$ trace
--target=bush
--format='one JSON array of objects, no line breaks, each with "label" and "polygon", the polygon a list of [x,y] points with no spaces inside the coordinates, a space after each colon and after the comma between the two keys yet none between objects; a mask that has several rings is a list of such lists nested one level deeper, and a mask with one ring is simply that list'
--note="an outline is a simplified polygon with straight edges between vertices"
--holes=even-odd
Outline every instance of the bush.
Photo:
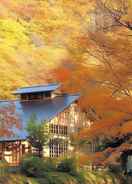
[{"label": "bush", "polygon": [[77,163],[75,159],[69,158],[71,159],[65,159],[63,160],[58,164],[57,171],[62,172],[64,172],[72,176],[76,179],[79,184],[85,184],[85,178],[83,172],[79,171],[77,168]]},{"label": "bush", "polygon": [[74,177],[77,181],[79,184],[86,184],[87,183],[84,175],[83,171],[79,171],[79,173],[78,171]]},{"label": "bush", "polygon": [[41,184],[63,184],[67,183],[68,179],[70,181],[75,181],[80,184],[85,184],[84,174],[77,170],[77,165],[75,160],[73,159],[65,159],[60,162],[56,168],[56,163],[52,160],[51,159],[47,159],[45,160],[39,157],[33,156],[29,155],[31,156],[26,156],[22,161],[20,166],[21,170],[21,172],[27,176],[34,177],[36,177],[38,182]]},{"label": "bush", "polygon": [[43,171],[46,172],[51,172],[56,171],[56,162],[52,159],[47,159],[43,160]]},{"label": "bush", "polygon": [[77,165],[75,159],[69,158],[71,159],[65,159],[60,162],[57,167],[57,171],[61,172],[65,172],[73,176],[74,175],[76,175],[77,171]]},{"label": "bush", "polygon": [[56,171],[56,166],[55,162],[54,162],[50,159],[45,160],[41,158],[34,156],[29,156],[25,157],[22,161],[20,165],[21,172],[27,176],[36,177],[41,177],[45,175],[45,172]]},{"label": "bush", "polygon": [[109,170],[112,174],[113,173],[117,175],[123,172],[122,171],[121,165],[117,165],[111,164],[109,166]]},{"label": "bush", "polygon": [[65,183],[69,184],[67,183],[77,184],[76,180],[75,178],[71,176],[66,173],[54,172],[46,172],[48,173],[44,176],[46,177],[40,178],[37,179],[37,180],[39,184],[67,184]]},{"label": "bush", "polygon": [[35,177],[39,177],[43,175],[43,170],[44,166],[43,164],[43,160],[38,157],[32,156],[28,156],[24,158],[21,163],[20,168],[22,173],[28,176]]}]

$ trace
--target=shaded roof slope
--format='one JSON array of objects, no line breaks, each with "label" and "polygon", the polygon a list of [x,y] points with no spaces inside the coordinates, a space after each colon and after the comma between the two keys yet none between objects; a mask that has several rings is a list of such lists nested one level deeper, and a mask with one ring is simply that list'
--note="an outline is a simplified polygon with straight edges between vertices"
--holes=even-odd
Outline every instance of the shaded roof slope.
[{"label": "shaded roof slope", "polygon": [[78,94],[74,94],[76,95],[66,95],[58,96],[52,99],[49,99],[41,101],[18,101],[20,100],[14,101],[0,101],[0,107],[3,107],[13,105],[11,104],[15,105],[16,111],[16,112],[20,118],[21,122],[21,129],[15,128],[17,127],[12,127],[12,131],[14,132],[15,136],[11,137],[0,137],[0,141],[17,140],[23,140],[27,138],[28,136],[28,132],[25,130],[27,122],[31,118],[32,114],[35,114],[38,120],[38,122],[47,121],[51,120],[61,112],[62,112],[69,106],[78,99],[80,95]]}]

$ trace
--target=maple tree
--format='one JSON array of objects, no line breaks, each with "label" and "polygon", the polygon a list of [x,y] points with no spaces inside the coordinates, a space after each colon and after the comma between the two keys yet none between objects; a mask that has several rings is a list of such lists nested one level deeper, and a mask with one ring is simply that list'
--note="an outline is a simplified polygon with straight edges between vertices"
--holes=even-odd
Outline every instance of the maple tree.
[{"label": "maple tree", "polygon": [[114,26],[119,26],[124,27],[130,30],[132,30],[132,22],[131,17],[132,13],[131,15],[132,1],[130,0],[123,0],[119,2],[118,0],[112,1],[114,0],[100,0],[98,4],[98,5],[103,6],[103,7],[109,14],[113,20]]},{"label": "maple tree", "polygon": [[[114,154],[121,152],[130,146],[131,136],[131,120],[132,116],[131,101],[131,95],[132,75],[131,70],[132,64],[131,60],[132,56],[131,50],[132,44],[131,36],[132,26],[131,14],[132,0],[123,1],[113,0],[98,0],[88,1],[84,0],[72,1],[63,1],[59,0],[55,1],[29,0],[25,1],[21,0],[19,2],[16,0],[12,2],[8,0],[2,0],[0,3],[0,47],[1,51],[0,56],[0,87],[0,98],[6,98],[11,97],[10,92],[17,87],[29,84],[40,83],[47,81],[62,81],[62,91],[75,92],[79,91],[82,95],[79,104],[83,111],[87,112],[91,120],[94,121],[90,129],[84,127],[77,136],[79,140],[88,140],[92,141],[99,140],[101,149],[105,149],[101,153],[105,155],[106,151],[113,153],[103,157],[106,161],[111,154],[114,159]],[[111,148],[112,142],[117,143],[117,147]],[[97,159],[102,155],[99,153]],[[104,143],[107,138],[107,142]]]},{"label": "maple tree", "polygon": [[[56,73],[57,80],[62,81],[64,85],[63,90],[70,91],[70,92],[81,91],[82,96],[80,100],[79,104],[84,111],[92,111],[89,117],[93,122],[90,127],[86,128],[82,127],[82,129],[79,133],[75,134],[75,141],[97,143],[95,147],[96,151],[95,156],[92,152],[92,157],[87,155],[86,159],[90,159],[94,162],[99,162],[107,164],[112,164],[120,163],[119,158],[124,152],[131,149],[132,114],[131,103],[131,81],[132,77],[131,70],[132,65],[131,60],[132,57],[131,50],[132,43],[131,38],[131,21],[130,16],[131,2],[130,0],[130,6],[126,7],[122,0],[122,4],[117,1],[108,1],[106,2],[102,1],[101,4],[97,3],[96,9],[101,9],[105,15],[107,9],[107,18],[106,23],[101,18],[104,27],[99,28],[95,23],[95,27],[94,31],[90,30],[76,38],[76,40],[72,40],[74,44],[68,45],[69,56],[66,59]],[[110,24],[110,29],[106,29],[109,20],[108,17],[112,17],[112,24]],[[70,72],[64,73],[64,69]],[[120,16],[115,13],[121,12]],[[126,9],[121,10],[122,7]],[[121,11],[126,11],[125,13]]]},{"label": "maple tree", "polygon": [[3,137],[6,136],[4,137],[17,136],[15,135],[14,134],[13,128],[21,129],[20,117],[19,116],[16,112],[16,109],[14,104],[13,103],[10,105],[4,106],[2,107],[1,105],[0,110],[0,137]]}]

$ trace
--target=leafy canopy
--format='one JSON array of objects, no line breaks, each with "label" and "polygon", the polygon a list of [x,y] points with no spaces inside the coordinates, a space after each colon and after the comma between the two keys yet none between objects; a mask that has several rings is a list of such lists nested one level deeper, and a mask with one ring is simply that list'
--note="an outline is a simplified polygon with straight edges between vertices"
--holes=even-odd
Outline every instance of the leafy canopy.
[{"label": "leafy canopy", "polygon": [[28,131],[29,137],[28,135],[28,140],[31,144],[34,147],[41,151],[43,150],[43,146],[47,144],[48,144],[49,136],[49,135],[47,127],[47,123],[45,122],[39,122],[34,114],[33,114],[27,124],[26,130]]}]

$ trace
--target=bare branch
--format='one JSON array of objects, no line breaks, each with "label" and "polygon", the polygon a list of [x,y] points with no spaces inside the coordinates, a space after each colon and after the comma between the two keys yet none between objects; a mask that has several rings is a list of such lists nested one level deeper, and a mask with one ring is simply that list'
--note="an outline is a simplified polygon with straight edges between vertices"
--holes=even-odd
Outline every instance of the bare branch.
[{"label": "bare branch", "polygon": [[[107,1],[98,0],[97,3],[97,8],[103,9],[101,10],[109,14],[109,16],[113,19],[116,24],[116,25],[114,24],[110,26],[112,27],[113,25],[116,26],[122,26],[130,30],[132,30],[132,22],[128,21],[122,20],[122,17],[128,13],[128,3],[125,1],[124,0],[120,2],[121,4],[121,8],[115,9],[114,7],[110,7],[109,5],[111,2],[111,0],[109,1],[105,0]],[[110,27],[109,25],[108,27],[106,26],[102,28],[104,29],[103,30]]]}]

